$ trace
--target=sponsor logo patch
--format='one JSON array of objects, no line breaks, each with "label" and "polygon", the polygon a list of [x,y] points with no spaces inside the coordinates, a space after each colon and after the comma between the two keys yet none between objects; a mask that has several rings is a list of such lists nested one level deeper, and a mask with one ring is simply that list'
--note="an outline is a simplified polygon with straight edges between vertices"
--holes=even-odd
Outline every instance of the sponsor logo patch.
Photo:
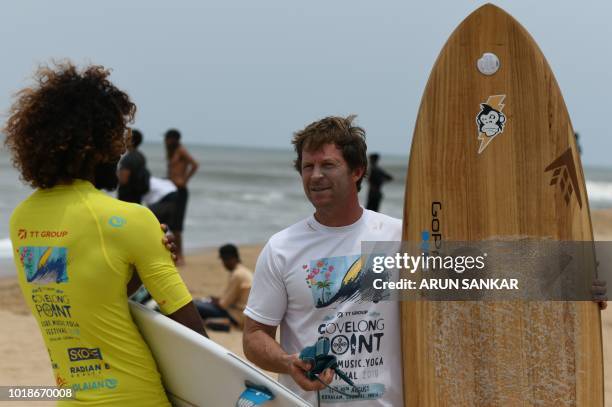
[{"label": "sponsor logo patch", "polygon": [[478,130],[478,139],[480,142],[478,153],[482,153],[495,137],[502,133],[506,124],[506,117],[502,111],[505,105],[502,103],[507,95],[492,95],[494,96],[489,96],[486,102],[480,104],[480,110],[476,117],[476,122]]},{"label": "sponsor logo patch", "polygon": [[110,226],[115,228],[119,228],[123,226],[127,223],[127,220],[124,218],[117,216],[113,216],[111,217],[110,217],[108,222]]},{"label": "sponsor logo patch", "polygon": [[75,361],[90,360],[99,359],[97,360],[102,360],[101,352],[99,348],[90,348],[78,347],[76,348],[68,348],[68,352],[69,360],[73,362]]}]

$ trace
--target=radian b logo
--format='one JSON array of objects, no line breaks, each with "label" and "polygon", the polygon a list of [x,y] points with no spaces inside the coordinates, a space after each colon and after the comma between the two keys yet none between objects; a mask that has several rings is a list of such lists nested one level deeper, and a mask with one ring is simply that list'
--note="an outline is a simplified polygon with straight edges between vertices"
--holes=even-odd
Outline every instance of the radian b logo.
[{"label": "radian b logo", "polygon": [[507,95],[492,95],[494,96],[489,96],[486,102],[480,105],[481,109],[476,117],[476,121],[478,129],[478,139],[480,142],[478,153],[480,154],[496,136],[503,132],[506,121],[506,117],[502,112],[505,105],[502,103]]},{"label": "radian b logo", "polygon": [[545,168],[545,172],[553,171],[550,185],[557,185],[564,198],[566,204],[569,204],[570,196],[575,195],[580,208],[582,207],[581,193],[576,170],[572,154],[571,148],[568,148],[566,151]]}]

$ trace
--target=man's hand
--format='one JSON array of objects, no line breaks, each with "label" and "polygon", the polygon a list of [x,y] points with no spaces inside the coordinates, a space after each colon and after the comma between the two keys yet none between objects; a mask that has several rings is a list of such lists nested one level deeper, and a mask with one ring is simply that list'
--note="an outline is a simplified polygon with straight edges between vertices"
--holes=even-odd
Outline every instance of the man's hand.
[{"label": "man's hand", "polygon": [[174,235],[170,232],[168,230],[168,226],[165,224],[160,224],[161,228],[164,233],[164,237],[162,238],[162,242],[168,251],[170,251],[172,259],[176,262],[177,258],[176,252],[177,250],[176,244],[174,243],[175,239]]},{"label": "man's hand", "polygon": [[289,370],[287,372],[302,389],[308,391],[315,391],[324,389],[325,387],[324,383],[328,385],[332,382],[334,374],[333,370],[329,369],[324,370],[319,376],[320,379],[323,383],[317,380],[310,380],[305,374],[312,368],[310,364],[300,359],[298,354],[294,354],[292,355],[287,355],[287,361]]},{"label": "man's hand", "polygon": [[607,292],[606,281],[600,280],[595,280],[592,285],[591,290],[593,301],[599,305],[600,310],[605,310],[607,307]]},{"label": "man's hand", "polygon": [[[243,347],[245,355],[249,360],[263,369],[279,373],[290,375],[297,384],[303,389],[307,391],[313,391],[323,389],[325,386],[320,382],[316,380],[312,381],[308,379],[305,373],[311,368],[310,364],[300,360],[298,354],[287,355],[275,339],[277,327],[263,324],[253,320],[247,316],[245,319],[245,324],[243,338]],[[332,381],[334,374],[329,368],[318,376],[324,383],[328,384]]]}]

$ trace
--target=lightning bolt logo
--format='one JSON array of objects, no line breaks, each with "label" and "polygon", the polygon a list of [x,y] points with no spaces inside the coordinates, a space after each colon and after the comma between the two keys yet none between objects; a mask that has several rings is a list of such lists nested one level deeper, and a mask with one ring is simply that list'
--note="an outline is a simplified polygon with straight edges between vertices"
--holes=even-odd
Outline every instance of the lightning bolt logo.
[{"label": "lightning bolt logo", "polygon": [[476,118],[478,129],[478,139],[480,142],[478,153],[482,153],[492,140],[499,134],[503,133],[504,127],[506,122],[506,118],[502,111],[505,105],[502,103],[507,95],[493,95],[488,97],[487,101],[481,104],[481,109]]}]

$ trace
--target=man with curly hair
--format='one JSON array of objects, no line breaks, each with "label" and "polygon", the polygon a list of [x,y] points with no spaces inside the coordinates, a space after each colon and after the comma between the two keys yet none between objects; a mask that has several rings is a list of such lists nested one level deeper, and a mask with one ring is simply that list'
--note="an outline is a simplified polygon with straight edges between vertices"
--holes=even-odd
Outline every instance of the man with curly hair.
[{"label": "man with curly hair", "polygon": [[128,123],[133,120],[136,108],[127,95],[108,80],[109,71],[100,66],[90,66],[80,71],[69,62],[54,68],[42,68],[36,75],[37,84],[18,93],[5,129],[6,144],[23,179],[36,190],[14,210],[10,222],[10,232],[19,282],[26,301],[38,323],[49,353],[57,386],[74,389],[75,400],[61,405],[87,405],[154,406],[169,405],[154,359],[131,318],[128,306],[128,286],[137,286],[140,277],[166,315],[205,336],[202,323],[188,291],[162,242],[163,234],[154,215],[142,205],[118,201],[98,189],[113,190],[117,185],[117,164],[129,141]]}]

